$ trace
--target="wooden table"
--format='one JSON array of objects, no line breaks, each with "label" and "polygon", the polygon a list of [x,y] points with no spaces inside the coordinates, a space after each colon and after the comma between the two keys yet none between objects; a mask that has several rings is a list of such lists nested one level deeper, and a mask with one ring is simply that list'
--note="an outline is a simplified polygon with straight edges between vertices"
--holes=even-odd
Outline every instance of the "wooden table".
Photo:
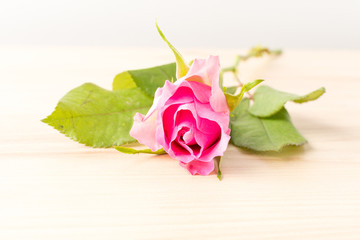
[{"label": "wooden table", "polygon": [[[0,240],[19,239],[28,240],[87,239],[248,239],[256,240],[335,239],[360,239],[360,55],[360,51],[320,50],[309,51],[285,49],[284,55],[276,59],[265,58],[251,61],[243,65],[241,77],[245,81],[263,77],[269,85],[281,90],[304,94],[324,85],[328,92],[317,101],[299,105],[292,103],[286,104],[294,123],[310,142],[303,147],[287,149],[280,154],[269,153],[260,155],[230,146],[224,157],[223,168],[224,179],[220,181],[213,175],[204,177],[191,175],[168,156],[126,155],[111,149],[93,149],[74,142],[40,121],[51,112],[60,98],[69,90],[85,82],[93,82],[110,90],[114,75],[124,70],[148,67],[173,61],[171,53],[165,46],[161,49],[128,49],[111,47],[29,47],[1,46],[0,51],[0,130]],[[238,50],[188,50],[182,52],[188,58],[220,55],[223,65],[230,65],[235,54],[244,51]]]}]

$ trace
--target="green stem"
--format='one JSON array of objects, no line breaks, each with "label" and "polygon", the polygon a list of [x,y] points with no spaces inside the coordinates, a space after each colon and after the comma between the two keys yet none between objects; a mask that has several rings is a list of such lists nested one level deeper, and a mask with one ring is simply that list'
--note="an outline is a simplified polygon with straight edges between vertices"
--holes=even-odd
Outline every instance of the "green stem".
[{"label": "green stem", "polygon": [[[251,58],[257,57],[261,57],[266,54],[268,55],[277,56],[282,54],[282,50],[272,50],[260,46],[256,46],[249,50],[247,54],[245,55],[236,55],[235,60],[233,65],[222,69],[220,75],[221,80],[220,78],[221,84],[223,80],[223,74],[226,72],[232,72],[234,76],[234,78],[237,82],[240,88],[244,85],[241,81],[238,75],[238,70],[239,64],[243,61],[245,61]],[[254,97],[253,96],[250,92],[246,92],[250,100]]]}]

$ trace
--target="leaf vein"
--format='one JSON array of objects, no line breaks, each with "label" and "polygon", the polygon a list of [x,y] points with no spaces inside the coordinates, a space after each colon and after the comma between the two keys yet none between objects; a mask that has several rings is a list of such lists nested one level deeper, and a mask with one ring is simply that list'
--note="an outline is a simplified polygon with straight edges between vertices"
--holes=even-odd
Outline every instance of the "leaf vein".
[{"label": "leaf vein", "polygon": [[265,132],[267,137],[273,146],[276,147],[271,137],[270,136],[270,135],[267,128],[266,127],[264,123],[261,118],[257,118],[260,122]]}]

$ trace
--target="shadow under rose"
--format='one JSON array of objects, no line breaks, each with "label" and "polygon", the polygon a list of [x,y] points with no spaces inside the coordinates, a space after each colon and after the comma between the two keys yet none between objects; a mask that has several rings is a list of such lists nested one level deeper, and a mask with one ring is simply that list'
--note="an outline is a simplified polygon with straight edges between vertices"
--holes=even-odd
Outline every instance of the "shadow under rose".
[{"label": "shadow under rose", "polygon": [[311,149],[311,146],[307,143],[303,144],[305,145],[298,146],[290,145],[286,146],[280,151],[256,151],[249,149],[244,148],[236,147],[238,150],[244,154],[250,155],[263,156],[275,158],[281,160],[287,161],[292,160],[299,159],[298,157],[304,154]]}]

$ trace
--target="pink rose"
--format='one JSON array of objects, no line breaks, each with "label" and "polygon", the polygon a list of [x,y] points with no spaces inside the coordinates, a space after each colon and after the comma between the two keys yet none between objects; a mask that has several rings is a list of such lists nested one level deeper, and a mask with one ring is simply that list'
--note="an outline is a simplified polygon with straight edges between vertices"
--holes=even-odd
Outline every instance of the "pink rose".
[{"label": "pink rose", "polygon": [[218,156],[222,156],[227,147],[230,138],[229,119],[229,109],[224,95],[219,86],[219,80],[220,66],[218,57],[211,56],[207,59],[195,59],[188,73],[174,83],[166,81],[164,87],[157,89],[152,107],[145,116],[139,113],[134,116],[134,123],[129,135],[135,138],[141,143],[147,145],[153,151],[163,148],[171,157],[180,161],[180,165],[187,169],[192,174],[209,175],[214,169],[214,157]]}]

